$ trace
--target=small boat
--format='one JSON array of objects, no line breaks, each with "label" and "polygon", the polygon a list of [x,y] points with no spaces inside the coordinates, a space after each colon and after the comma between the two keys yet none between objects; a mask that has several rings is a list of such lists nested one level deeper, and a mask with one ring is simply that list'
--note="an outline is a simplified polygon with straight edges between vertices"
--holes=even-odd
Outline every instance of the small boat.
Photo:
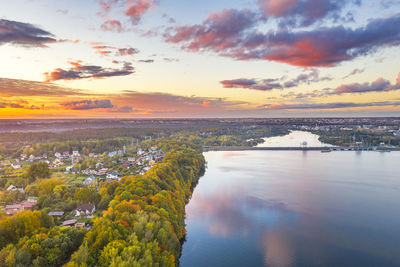
[{"label": "small boat", "polygon": [[328,153],[332,151],[331,149],[325,149],[321,150],[321,153]]}]

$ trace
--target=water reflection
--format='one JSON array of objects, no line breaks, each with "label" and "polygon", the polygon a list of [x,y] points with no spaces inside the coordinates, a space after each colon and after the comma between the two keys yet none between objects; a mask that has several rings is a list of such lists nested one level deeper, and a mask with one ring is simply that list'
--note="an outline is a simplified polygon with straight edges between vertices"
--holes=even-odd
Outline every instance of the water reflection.
[{"label": "water reflection", "polygon": [[239,235],[246,236],[251,230],[264,231],[271,229],[277,225],[295,223],[297,214],[290,212],[284,204],[274,200],[264,200],[251,196],[247,196],[245,192],[239,190],[234,192],[222,192],[221,194],[209,195],[196,194],[192,199],[193,203],[187,211],[187,216],[194,220],[201,220],[206,221],[209,232],[216,236],[228,237],[232,235]]},{"label": "water reflection", "polygon": [[331,145],[323,143],[319,141],[319,136],[310,132],[302,131],[292,131],[287,135],[268,138],[264,138],[264,143],[258,145],[258,147],[300,147],[304,141],[307,143],[307,146],[312,147],[324,147],[331,146]]},{"label": "water reflection", "polygon": [[360,155],[353,152],[340,152],[324,153],[309,151],[305,154],[300,151],[242,151],[238,152],[209,152],[205,154],[208,162],[208,168],[195,190],[192,198],[187,207],[187,241],[184,245],[181,260],[181,266],[357,266],[393,266],[400,265],[400,256],[398,252],[400,241],[400,181],[398,175],[398,163],[400,159],[400,153],[394,152],[383,156],[375,152],[364,152]]}]

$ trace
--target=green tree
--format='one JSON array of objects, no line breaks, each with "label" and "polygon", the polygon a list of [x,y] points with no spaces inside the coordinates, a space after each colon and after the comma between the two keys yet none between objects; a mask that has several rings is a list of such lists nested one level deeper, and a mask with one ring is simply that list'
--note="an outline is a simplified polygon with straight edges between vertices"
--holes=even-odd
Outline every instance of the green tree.
[{"label": "green tree", "polygon": [[48,164],[44,162],[38,162],[33,164],[28,168],[27,175],[28,180],[30,183],[34,181],[35,179],[40,178],[49,178],[50,176],[50,172]]}]

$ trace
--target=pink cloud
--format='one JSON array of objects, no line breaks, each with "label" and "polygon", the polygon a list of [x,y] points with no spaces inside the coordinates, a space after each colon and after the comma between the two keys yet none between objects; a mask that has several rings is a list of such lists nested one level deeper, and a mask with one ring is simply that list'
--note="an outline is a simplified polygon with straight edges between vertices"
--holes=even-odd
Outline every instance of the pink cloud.
[{"label": "pink cloud", "polygon": [[344,61],[348,61],[360,56],[364,56],[374,52],[379,48],[398,46],[400,41],[400,27],[391,27],[400,23],[400,14],[385,18],[372,20],[366,26],[355,28],[346,28],[342,26],[328,27],[323,27],[298,31],[292,31],[288,29],[283,29],[279,31],[262,33],[257,29],[257,25],[260,20],[257,15],[248,10],[224,10],[218,13],[213,13],[201,25],[183,26],[170,28],[164,35],[166,42],[180,44],[182,49],[194,52],[201,52],[210,51],[222,56],[234,58],[238,60],[266,60],[279,62],[302,67],[332,67]]},{"label": "pink cloud", "polygon": [[297,4],[299,0],[259,0],[260,5],[266,14],[269,14],[275,16],[281,16],[288,10],[292,8]]},{"label": "pink cloud", "polygon": [[101,25],[101,29],[104,31],[119,32],[117,33],[123,32],[123,28],[121,22],[118,20],[107,20]]},{"label": "pink cloud", "polygon": [[128,3],[128,7],[125,12],[125,15],[129,16],[133,24],[135,24],[139,23],[143,15],[149,11],[154,5],[154,2],[147,0],[137,0],[135,1],[129,1]]}]

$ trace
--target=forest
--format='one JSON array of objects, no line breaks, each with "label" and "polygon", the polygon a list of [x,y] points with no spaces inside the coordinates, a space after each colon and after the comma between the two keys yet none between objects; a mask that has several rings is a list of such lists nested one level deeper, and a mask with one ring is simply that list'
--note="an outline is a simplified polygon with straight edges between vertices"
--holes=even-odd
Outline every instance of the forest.
[{"label": "forest", "polygon": [[[43,179],[27,187],[38,196],[37,210],[20,212],[11,216],[1,215],[0,220],[0,266],[164,266],[174,266],[178,263],[185,234],[185,207],[199,178],[205,172],[205,161],[201,152],[201,147],[187,141],[157,140],[157,146],[167,152],[164,159],[143,175],[124,176],[120,182],[103,182],[96,188],[78,188],[65,185],[62,181],[56,178]],[[69,204],[71,208],[78,202],[93,202],[103,209],[102,213],[94,217],[91,229],[57,226],[55,219],[47,214],[50,208],[63,206],[65,210]],[[28,172],[31,177],[48,176],[47,170],[37,163]]]}]

